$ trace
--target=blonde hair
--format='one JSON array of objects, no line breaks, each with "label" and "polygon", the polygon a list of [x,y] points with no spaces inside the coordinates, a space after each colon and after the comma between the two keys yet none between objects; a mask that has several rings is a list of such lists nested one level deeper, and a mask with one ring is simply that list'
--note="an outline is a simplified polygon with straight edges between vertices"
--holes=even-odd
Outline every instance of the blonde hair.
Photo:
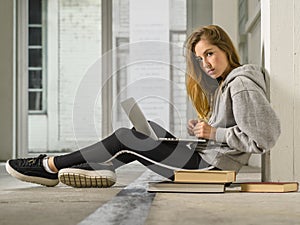
[{"label": "blonde hair", "polygon": [[202,70],[198,61],[196,60],[195,49],[196,44],[202,39],[206,39],[209,43],[216,46],[226,53],[226,54],[230,68],[228,74],[231,70],[240,66],[239,57],[235,48],[229,36],[223,29],[218,26],[214,25],[210,25],[196,29],[188,38],[186,42],[186,63],[187,67],[186,76],[186,86],[188,95],[192,102],[198,114],[198,117],[202,119],[208,119],[210,115],[213,100],[215,91],[218,86],[217,82],[212,78],[206,75]]}]

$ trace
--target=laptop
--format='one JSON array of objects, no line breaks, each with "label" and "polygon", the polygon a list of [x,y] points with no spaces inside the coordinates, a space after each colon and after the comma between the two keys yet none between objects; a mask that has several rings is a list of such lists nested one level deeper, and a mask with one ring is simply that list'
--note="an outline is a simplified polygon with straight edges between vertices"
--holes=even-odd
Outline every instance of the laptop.
[{"label": "laptop", "polygon": [[175,141],[194,143],[192,142],[199,143],[205,143],[208,141],[205,139],[199,139],[193,138],[195,139],[183,138],[166,138],[158,137],[154,130],[153,129],[150,125],[141,109],[134,98],[131,97],[121,102],[122,107],[126,113],[129,119],[137,131],[138,131],[150,137],[155,140],[160,141]]}]

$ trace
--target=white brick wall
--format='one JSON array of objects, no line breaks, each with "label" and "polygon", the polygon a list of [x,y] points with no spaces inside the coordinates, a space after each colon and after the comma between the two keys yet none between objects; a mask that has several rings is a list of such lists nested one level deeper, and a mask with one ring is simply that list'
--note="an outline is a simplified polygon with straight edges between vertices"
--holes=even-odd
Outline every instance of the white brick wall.
[{"label": "white brick wall", "polygon": [[187,26],[186,24],[187,22],[187,15],[186,4],[186,0],[174,0],[170,1],[170,29],[172,30],[181,31],[185,31]]},{"label": "white brick wall", "polygon": [[113,0],[113,30],[116,37],[129,37],[129,0]]},{"label": "white brick wall", "polygon": [[170,120],[171,124],[171,131],[175,134],[179,136],[186,136],[186,124],[187,120],[186,116],[187,104],[187,95],[185,87],[185,59],[183,55],[183,44],[182,39],[185,39],[186,35],[185,33],[177,33],[173,32],[171,35],[172,48],[171,49],[171,72],[172,70],[171,76],[176,88],[172,91],[172,95],[171,97],[172,101],[176,107],[174,112],[171,109],[171,113],[172,120]]},{"label": "white brick wall", "polygon": [[[176,90],[171,97],[170,101],[174,103],[175,108],[171,107],[170,116],[170,129],[174,134],[182,136],[186,134],[186,108],[187,110],[186,102],[185,77],[184,73],[185,69],[185,60],[183,56],[183,47],[186,37],[185,33],[186,29],[186,0],[175,0],[170,2],[170,30],[171,34],[170,41],[171,42],[170,49],[171,49],[170,56],[171,56],[170,69],[172,73],[170,76],[176,86]],[[129,38],[129,0],[114,0],[114,28],[114,40],[121,37]],[[119,76],[116,80],[122,88],[126,82],[126,78]],[[120,121],[125,118],[122,115],[123,111],[121,110],[119,115],[116,116]],[[123,53],[123,60],[126,58]]]},{"label": "white brick wall", "polygon": [[[101,55],[101,0],[87,0],[83,1],[79,0],[64,0],[59,2],[59,56],[58,60],[59,64],[59,118],[59,137],[61,141],[67,141],[74,140],[72,114],[74,99],[75,98],[77,89],[87,70]],[[100,115],[101,110],[99,106],[99,110],[96,112],[98,120],[95,122],[101,126]],[[90,130],[83,130],[83,135],[88,136]],[[101,71],[99,71],[99,75],[101,78]],[[99,82],[99,89],[101,88],[101,84]],[[87,92],[87,98],[89,97]]]}]

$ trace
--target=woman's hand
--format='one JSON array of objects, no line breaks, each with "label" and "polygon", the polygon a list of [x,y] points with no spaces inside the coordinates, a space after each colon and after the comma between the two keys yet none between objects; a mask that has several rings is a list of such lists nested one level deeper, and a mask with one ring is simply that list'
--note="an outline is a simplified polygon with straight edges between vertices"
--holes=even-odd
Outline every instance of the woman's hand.
[{"label": "woman's hand", "polygon": [[194,131],[195,126],[198,122],[198,120],[192,119],[191,118],[188,122],[187,129],[189,135],[194,136],[195,136]]},{"label": "woman's hand", "polygon": [[194,126],[193,133],[197,138],[202,138],[206,139],[215,140],[216,132],[216,128],[215,128],[211,126],[207,123],[203,121],[200,121]]}]

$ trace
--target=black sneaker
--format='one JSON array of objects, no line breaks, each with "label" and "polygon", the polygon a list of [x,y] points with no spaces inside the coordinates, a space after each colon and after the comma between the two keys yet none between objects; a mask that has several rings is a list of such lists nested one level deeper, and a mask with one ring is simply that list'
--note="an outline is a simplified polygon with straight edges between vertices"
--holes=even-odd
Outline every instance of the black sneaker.
[{"label": "black sneaker", "polygon": [[69,168],[65,168],[60,170],[58,174],[59,180],[63,183],[69,186],[80,188],[88,188],[92,187],[103,188],[110,187],[115,184],[116,180],[116,175],[114,170],[113,165],[104,164],[96,163],[85,163],[83,164],[77,165]]},{"label": "black sneaker", "polygon": [[47,156],[42,154],[35,158],[19,159],[12,159],[7,161],[6,164],[6,169],[9,174],[18,179],[24,181],[39,184],[46,186],[54,186],[58,184],[59,182],[57,173],[53,174],[48,172],[44,169],[42,161]]}]

